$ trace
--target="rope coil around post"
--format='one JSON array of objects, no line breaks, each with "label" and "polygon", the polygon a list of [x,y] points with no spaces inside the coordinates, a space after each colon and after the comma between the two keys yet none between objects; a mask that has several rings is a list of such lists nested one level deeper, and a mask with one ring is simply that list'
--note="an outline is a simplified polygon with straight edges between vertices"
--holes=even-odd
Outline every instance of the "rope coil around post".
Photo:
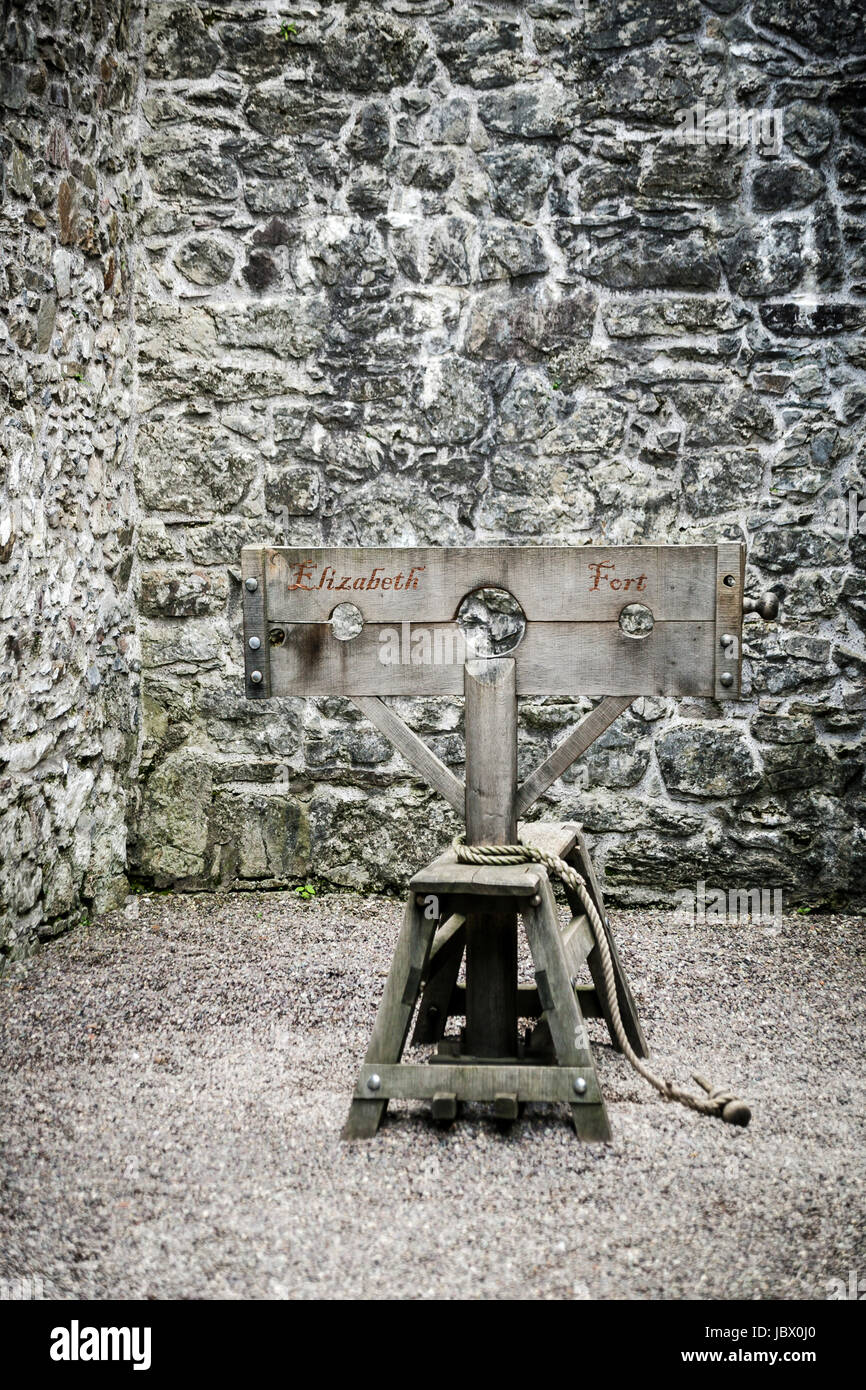
[{"label": "rope coil around post", "polygon": [[576,893],[590,921],[601,961],[606,1001],[618,1044],[633,1068],[666,1099],[673,1100],[699,1113],[720,1118],[728,1123],[743,1126],[748,1125],[751,1115],[749,1108],[726,1087],[714,1087],[698,1074],[692,1077],[707,1095],[697,1096],[683,1090],[675,1083],[656,1076],[635,1053],[626,1034],[619,1009],[613,965],[605,927],[583,877],[566,861],[530,845],[466,845],[461,834],[452,841],[458,862],[480,865],[512,865],[524,862],[540,863]]}]

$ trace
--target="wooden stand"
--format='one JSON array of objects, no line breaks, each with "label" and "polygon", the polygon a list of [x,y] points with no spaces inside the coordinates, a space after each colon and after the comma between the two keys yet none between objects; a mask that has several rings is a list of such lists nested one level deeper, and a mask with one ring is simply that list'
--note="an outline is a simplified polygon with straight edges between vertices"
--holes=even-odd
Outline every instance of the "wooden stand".
[{"label": "wooden stand", "polygon": [[[403,928],[344,1131],[344,1138],[370,1137],[377,1129],[390,1099],[430,1099],[435,1119],[452,1120],[461,1100],[490,1101],[499,1120],[515,1120],[524,1101],[560,1101],[570,1104],[577,1136],[588,1141],[609,1140],[610,1129],[585,1026],[584,1018],[606,1016],[598,953],[588,920],[578,901],[570,898],[571,921],[562,931],[546,868],[535,864],[501,867],[460,865],[451,849],[411,879]],[[506,844],[517,841],[517,712],[514,660],[500,658],[465,663],[467,843]],[[521,840],[572,862],[585,877],[603,922],[606,918],[600,890],[578,825],[540,826],[520,826]],[[621,1012],[631,1043],[642,1057],[648,1052],[629,987],[614,947],[613,954]],[[523,919],[534,968],[535,986],[517,988],[517,915]],[[400,1064],[415,1007],[421,999],[413,1044],[439,1043],[427,1064]],[[444,1037],[449,1017],[457,1015],[467,1019],[460,1039]],[[518,1040],[518,1018],[539,1019],[526,1045]],[[456,982],[465,950],[466,988]],[[586,965],[593,983],[579,983],[578,975]]]},{"label": "wooden stand", "polygon": [[[557,547],[245,547],[242,556],[246,696],[252,700],[309,695],[346,696],[465,821],[469,845],[513,844],[517,837],[575,865],[590,889],[610,949],[620,1012],[630,1044],[643,1057],[647,1049],[579,825],[518,824],[525,812],[639,695],[690,695],[725,700],[739,696],[743,611],[772,618],[779,609],[774,594],[755,602],[744,598],[745,550],[725,541],[717,546]],[[452,849],[413,877],[399,940],[344,1132],[349,1139],[374,1135],[390,1099],[429,1098],[435,1119],[453,1120],[461,1100],[489,1101],[500,1120],[514,1119],[525,1100],[570,1103],[577,1133],[586,1140],[609,1139],[610,1130],[584,1024],[589,1016],[608,1018],[599,953],[587,916],[569,889],[570,922],[561,929],[546,869],[539,864],[487,868],[460,864]],[[542,697],[576,692],[603,697],[564,741],[517,785],[517,696]],[[513,656],[467,661],[446,654],[460,649],[463,634],[456,619],[464,598],[490,587],[506,589],[523,609],[526,631]],[[465,786],[383,700],[382,696],[458,696],[465,696],[466,768]],[[522,917],[533,962],[534,985],[517,984],[517,916]],[[416,1008],[415,1044],[437,1047],[424,1064],[400,1063]],[[344,605],[355,606],[354,637],[340,638],[335,614]],[[452,1016],[467,1020],[460,1037],[445,1036]],[[519,1019],[536,1020],[530,1035],[520,1038]],[[399,660],[382,660],[398,636]],[[465,955],[466,984],[457,983]],[[422,638],[417,660],[412,637]]]}]

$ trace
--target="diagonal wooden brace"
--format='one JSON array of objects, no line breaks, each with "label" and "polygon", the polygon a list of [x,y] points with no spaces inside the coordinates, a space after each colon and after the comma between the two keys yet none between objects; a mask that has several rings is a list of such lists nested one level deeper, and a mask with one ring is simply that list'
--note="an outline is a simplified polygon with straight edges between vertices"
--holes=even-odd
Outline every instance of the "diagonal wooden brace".
[{"label": "diagonal wooden brace", "polygon": [[516,816],[522,815],[555,780],[602,735],[614,721],[634,700],[636,696],[607,696],[589,712],[580,724],[518,788],[516,798]]}]

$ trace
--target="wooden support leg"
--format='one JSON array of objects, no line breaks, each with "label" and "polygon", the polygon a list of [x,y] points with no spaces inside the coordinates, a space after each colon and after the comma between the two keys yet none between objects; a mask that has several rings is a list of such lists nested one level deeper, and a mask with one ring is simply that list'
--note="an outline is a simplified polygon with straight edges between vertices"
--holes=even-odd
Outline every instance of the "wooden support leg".
[{"label": "wooden support leg", "polygon": [[[444,1035],[450,1013],[451,1003],[461,964],[466,942],[466,932],[463,917],[455,917],[444,925],[434,942],[435,959],[432,954],[411,1045],[418,1046],[439,1042]],[[451,922],[459,923],[437,950],[439,936],[448,933]]]},{"label": "wooden support leg", "polygon": [[[598,948],[594,945],[587,955],[586,964],[589,969],[596,995],[598,999],[601,1017],[605,1020],[613,1047],[617,1051],[621,1051],[614,1029],[611,1013],[608,1004],[602,963]],[[574,914],[584,913],[584,909],[578,896],[567,885],[563,885],[570,909]],[[627,1036],[631,1039],[625,1015],[620,1009]],[[617,989],[620,984],[617,978]]]},{"label": "wooden support leg", "polygon": [[598,1094],[598,1102],[574,1102],[571,1107],[577,1137],[587,1142],[604,1142],[611,1138],[608,1116],[598,1083],[585,1024],[569,974],[552,890],[549,881],[544,881],[540,888],[541,904],[537,908],[527,904],[522,910],[539,993],[560,1065],[586,1068],[594,1084],[592,1094]]},{"label": "wooden support leg", "polygon": [[[515,662],[507,657],[466,661],[464,672],[466,760],[466,844],[513,844],[517,836],[515,801],[517,782],[517,708]],[[466,1050],[477,1057],[516,1056],[518,1036],[517,993],[517,909],[495,898],[472,912],[467,925]]]},{"label": "wooden support leg", "polygon": [[[638,1057],[645,1058],[649,1057],[649,1049],[640,1022],[635,1002],[610,929],[607,925],[607,916],[600,885],[583,836],[578,834],[576,846],[567,858],[583,876],[604,925],[614,971],[619,1009],[628,1040]],[[620,1050],[613,1031],[604,1001],[605,995],[602,969],[598,951],[594,949],[587,961],[595,987],[600,999],[614,1047]]]},{"label": "wooden support leg", "polygon": [[472,913],[468,923],[466,981],[466,1052],[475,1056],[503,1057],[516,1056],[518,1035],[517,1014],[517,910],[492,899],[496,906]]},{"label": "wooden support leg", "polygon": [[[435,929],[435,920],[427,918],[411,892],[405,910],[404,920],[365,1058],[365,1064],[380,1065],[397,1063],[402,1055],[426,967]],[[378,1128],[387,1106],[387,1099],[376,1099],[374,1090],[360,1080],[343,1131],[343,1139],[371,1138]]]}]

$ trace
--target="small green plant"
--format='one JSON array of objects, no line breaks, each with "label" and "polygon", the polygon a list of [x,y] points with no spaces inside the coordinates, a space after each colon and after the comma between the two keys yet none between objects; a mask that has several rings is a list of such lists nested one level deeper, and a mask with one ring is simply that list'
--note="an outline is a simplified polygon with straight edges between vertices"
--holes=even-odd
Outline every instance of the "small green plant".
[{"label": "small green plant", "polygon": [[555,391],[560,390],[562,382],[559,379],[554,379],[551,383],[552,389]]},{"label": "small green plant", "polygon": [[809,915],[812,911],[812,907],[809,905],[803,905],[795,908],[794,910],[797,915]]},{"label": "small green plant", "polygon": [[314,886],[306,883],[305,885],[298,887],[294,890],[295,894],[305,901],[309,900],[316,896],[316,890]]},{"label": "small green plant", "polygon": [[298,29],[294,22],[286,21],[281,24],[280,33],[283,39],[287,42],[292,42],[298,33]]}]

